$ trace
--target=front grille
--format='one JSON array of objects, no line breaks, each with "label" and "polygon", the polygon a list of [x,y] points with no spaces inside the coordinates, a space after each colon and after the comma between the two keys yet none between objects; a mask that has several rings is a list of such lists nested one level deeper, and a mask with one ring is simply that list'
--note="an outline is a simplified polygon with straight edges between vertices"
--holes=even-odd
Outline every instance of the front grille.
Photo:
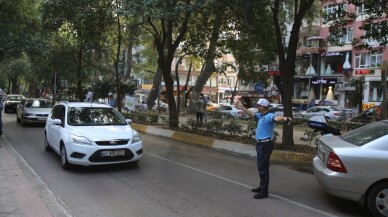
[{"label": "front grille", "polygon": [[34,116],[41,117],[48,117],[48,114],[37,114]]},{"label": "front grille", "polygon": [[125,149],[124,148],[125,154],[121,156],[109,156],[101,157],[101,152],[103,151],[122,150],[124,149],[104,149],[106,150],[99,150],[89,157],[89,161],[92,162],[109,162],[122,161],[131,160],[134,156],[134,154],[129,149]]},{"label": "front grille", "polygon": [[128,144],[129,140],[130,139],[119,139],[121,140],[117,140],[101,141],[95,141],[95,143],[99,146],[111,146],[124,145]]}]

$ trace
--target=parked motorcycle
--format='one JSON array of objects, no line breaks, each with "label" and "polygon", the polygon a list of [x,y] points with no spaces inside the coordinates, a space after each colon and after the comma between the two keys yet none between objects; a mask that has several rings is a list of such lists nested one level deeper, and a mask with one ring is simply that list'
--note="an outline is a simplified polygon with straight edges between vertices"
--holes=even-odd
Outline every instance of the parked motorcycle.
[{"label": "parked motorcycle", "polygon": [[340,129],[332,127],[329,124],[328,126],[328,122],[324,116],[313,116],[315,117],[311,117],[308,122],[308,126],[316,131],[321,133],[321,135],[331,134],[334,135],[341,135]]}]

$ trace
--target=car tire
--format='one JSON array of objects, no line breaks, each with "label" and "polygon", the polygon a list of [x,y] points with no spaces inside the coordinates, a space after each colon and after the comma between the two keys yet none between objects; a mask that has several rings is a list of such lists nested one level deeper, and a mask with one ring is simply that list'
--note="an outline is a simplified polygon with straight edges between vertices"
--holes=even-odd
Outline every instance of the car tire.
[{"label": "car tire", "polygon": [[378,217],[383,217],[388,215],[388,206],[386,202],[384,202],[388,196],[388,182],[384,182],[379,184],[378,184],[372,188],[368,194],[367,199],[367,206],[372,215]]},{"label": "car tire", "polygon": [[19,124],[21,122],[20,117],[19,119],[18,115],[16,115],[16,120]]},{"label": "car tire", "polygon": [[23,120],[25,119],[21,118],[20,121],[21,121],[21,125],[24,127],[28,124]]},{"label": "car tire", "polygon": [[66,170],[71,169],[71,164],[68,162],[66,149],[64,145],[61,145],[60,152],[61,162],[62,168]]},{"label": "car tire", "polygon": [[52,149],[48,142],[46,133],[45,135],[45,139],[44,144],[45,142],[44,146],[45,144],[45,151],[48,152],[52,151]]}]

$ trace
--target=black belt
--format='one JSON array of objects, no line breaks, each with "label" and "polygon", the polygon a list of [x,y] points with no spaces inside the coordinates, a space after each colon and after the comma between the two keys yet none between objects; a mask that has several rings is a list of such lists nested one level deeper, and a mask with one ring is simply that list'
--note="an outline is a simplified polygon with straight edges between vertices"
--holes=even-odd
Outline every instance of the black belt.
[{"label": "black belt", "polygon": [[259,143],[262,142],[269,142],[273,140],[270,139],[259,139],[255,141]]}]

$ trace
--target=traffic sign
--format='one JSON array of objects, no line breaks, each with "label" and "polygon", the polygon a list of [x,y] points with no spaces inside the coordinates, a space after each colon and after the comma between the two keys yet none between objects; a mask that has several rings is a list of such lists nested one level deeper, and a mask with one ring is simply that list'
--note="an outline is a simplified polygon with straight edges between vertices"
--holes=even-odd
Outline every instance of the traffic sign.
[{"label": "traffic sign", "polygon": [[260,83],[256,83],[254,86],[254,90],[255,92],[259,92],[259,93],[264,91],[264,85]]}]

